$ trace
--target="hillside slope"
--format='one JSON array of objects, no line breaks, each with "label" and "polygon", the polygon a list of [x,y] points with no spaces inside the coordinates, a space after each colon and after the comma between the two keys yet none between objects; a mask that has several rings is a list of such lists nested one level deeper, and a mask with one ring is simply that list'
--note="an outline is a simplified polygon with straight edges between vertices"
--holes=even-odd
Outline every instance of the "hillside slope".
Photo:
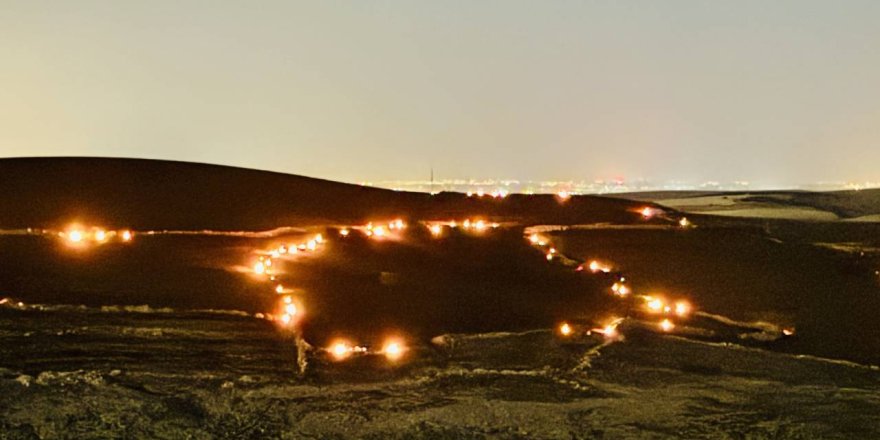
[{"label": "hillside slope", "polygon": [[713,192],[689,191],[667,191],[643,193],[616,194],[617,197],[635,201],[651,201],[680,211],[697,214],[707,214],[733,217],[823,221],[854,221],[873,222],[880,221],[880,189],[868,189],[870,190],[822,192],[798,191]]},{"label": "hillside slope", "polygon": [[263,230],[277,227],[325,223],[355,223],[400,216],[416,219],[441,218],[481,215],[501,219],[514,219],[528,223],[543,223],[632,222],[638,219],[636,202],[599,197],[579,196],[562,203],[549,195],[512,195],[503,200],[469,198],[457,193],[429,194],[399,192],[286,174],[206,164],[135,159],[89,158],[0,158],[0,228],[55,227],[74,220],[111,227],[130,227],[138,229],[188,229]]}]

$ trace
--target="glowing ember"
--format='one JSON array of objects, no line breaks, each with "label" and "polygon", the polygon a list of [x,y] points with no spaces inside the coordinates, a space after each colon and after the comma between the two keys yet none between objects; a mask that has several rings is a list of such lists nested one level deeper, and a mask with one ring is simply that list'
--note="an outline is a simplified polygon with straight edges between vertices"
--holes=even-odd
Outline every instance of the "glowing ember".
[{"label": "glowing ember", "polygon": [[388,360],[393,361],[399,360],[403,355],[405,348],[401,343],[395,340],[392,340],[385,343],[383,347],[382,352]]},{"label": "glowing ember", "polygon": [[667,332],[672,331],[675,327],[675,325],[668,319],[664,319],[659,325],[662,331]]},{"label": "glowing ember", "polygon": [[664,304],[662,300],[658,299],[648,299],[646,305],[649,311],[657,313],[658,312],[662,311],[664,307]]},{"label": "glowing ember", "polygon": [[286,296],[283,298],[283,302],[286,304],[292,304],[292,297],[290,296]]},{"label": "glowing ember", "polygon": [[398,219],[396,221],[395,219],[394,226],[398,229],[404,229],[406,225],[405,224],[402,220]]},{"label": "glowing ember", "polygon": [[625,296],[629,294],[630,293],[630,289],[625,285],[621,285],[617,292],[617,294],[621,296]]},{"label": "glowing ember", "polygon": [[375,236],[377,237],[381,237],[385,236],[386,232],[384,227],[380,226],[379,227],[375,227],[372,231]]},{"label": "glowing ember", "polygon": [[351,353],[352,349],[350,345],[344,342],[339,341],[333,344],[330,351],[335,360],[343,360],[347,358]]},{"label": "glowing ember", "polygon": [[313,239],[307,242],[306,247],[308,250],[313,251],[317,248],[317,241]]},{"label": "glowing ember", "polygon": [[130,230],[125,230],[120,233],[120,234],[122,241],[127,242],[131,241],[133,238],[133,234]]},{"label": "glowing ember", "polygon": [[689,314],[691,310],[690,304],[684,301],[680,301],[675,304],[675,314],[679,316],[683,317]]},{"label": "glowing ember", "polygon": [[350,230],[348,229],[343,229],[339,231],[339,235],[343,237],[347,237],[350,233]]},{"label": "glowing ember", "polygon": [[287,304],[284,309],[287,314],[291,316],[295,316],[298,312],[296,305],[291,303],[292,304]]},{"label": "glowing ember", "polygon": [[253,267],[253,272],[258,275],[262,275],[266,273],[266,267],[262,261],[255,263]]},{"label": "glowing ember", "polygon": [[481,231],[485,230],[486,226],[485,222],[483,220],[479,220],[475,222],[474,227],[477,231]]},{"label": "glowing ember", "polygon": [[77,230],[73,230],[69,232],[68,231],[67,237],[69,241],[74,243],[78,243],[82,242],[84,238],[84,233],[81,231]]},{"label": "glowing ember", "polygon": [[679,221],[679,225],[683,228],[689,227],[691,223],[690,222],[686,217],[682,217]]},{"label": "glowing ember", "polygon": [[275,292],[279,294],[280,294],[284,292],[284,287],[282,286],[284,285],[278,284],[275,289]]},{"label": "glowing ember", "polygon": [[596,272],[599,271],[600,267],[599,263],[598,262],[594,260],[589,263],[589,268],[592,272]]},{"label": "glowing ember", "polygon": [[559,328],[559,333],[563,336],[569,336],[572,334],[573,330],[571,326],[567,323],[562,323]]},{"label": "glowing ember", "polygon": [[784,328],[782,331],[783,335],[787,336],[791,336],[794,335],[795,332],[793,328]]},{"label": "glowing ember", "polygon": [[430,232],[435,236],[439,236],[442,232],[442,226],[438,224],[435,224],[430,226]]},{"label": "glowing ember", "polygon": [[654,216],[655,213],[653,209],[649,207],[644,207],[640,212],[644,219],[649,219]]},{"label": "glowing ember", "polygon": [[280,319],[281,321],[284,325],[288,325],[292,320],[292,317],[288,314],[283,314]]},{"label": "glowing ember", "polygon": [[571,196],[571,195],[568,191],[562,190],[564,191],[558,191],[556,195],[560,201],[567,201]]},{"label": "glowing ember", "polygon": [[106,231],[99,229],[94,232],[94,237],[95,241],[102,242],[106,240],[107,239],[107,235]]},{"label": "glowing ember", "polygon": [[603,333],[605,337],[612,338],[617,336],[617,333],[616,324],[611,324],[606,326],[602,329],[602,333]]},{"label": "glowing ember", "polygon": [[324,240],[322,234],[317,234],[314,239],[315,242],[319,244],[322,243],[323,243]]},{"label": "glowing ember", "polygon": [[547,255],[546,253],[546,260],[548,261],[552,261],[554,257],[552,253],[548,253]]}]

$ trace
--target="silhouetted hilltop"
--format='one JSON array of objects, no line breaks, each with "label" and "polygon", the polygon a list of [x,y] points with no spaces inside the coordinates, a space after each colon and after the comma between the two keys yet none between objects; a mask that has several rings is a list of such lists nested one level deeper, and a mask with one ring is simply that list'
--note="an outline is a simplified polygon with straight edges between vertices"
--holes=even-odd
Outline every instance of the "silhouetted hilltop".
[{"label": "silhouetted hilltop", "polygon": [[502,219],[514,219],[525,222],[566,224],[596,222],[628,223],[638,219],[636,202],[601,197],[577,196],[561,204],[553,195],[512,195],[503,200],[469,198],[457,193],[430,194],[401,192],[278,173],[223,166],[182,162],[134,159],[65,157],[0,159],[0,228],[57,227],[75,220],[88,224],[143,229],[190,229],[263,230],[277,227],[326,223],[358,223],[400,216],[415,219],[457,218],[479,215]]}]

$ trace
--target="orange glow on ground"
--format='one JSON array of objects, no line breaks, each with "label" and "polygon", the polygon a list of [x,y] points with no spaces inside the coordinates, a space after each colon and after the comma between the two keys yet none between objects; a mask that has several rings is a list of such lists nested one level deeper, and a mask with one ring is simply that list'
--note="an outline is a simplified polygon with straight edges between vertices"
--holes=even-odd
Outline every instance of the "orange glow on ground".
[{"label": "orange glow on ground", "polygon": [[392,361],[396,361],[400,359],[403,355],[406,349],[402,342],[396,339],[389,340],[383,345],[382,352],[388,360]]},{"label": "orange glow on ground", "polygon": [[647,300],[646,306],[649,311],[654,313],[658,313],[663,310],[664,306],[664,302],[662,300],[648,297]]},{"label": "orange glow on ground", "polygon": [[686,316],[690,313],[691,309],[690,304],[684,301],[680,301],[675,304],[675,314],[682,317]]},{"label": "orange glow on ground", "polygon": [[298,310],[296,306],[297,305],[290,303],[292,304],[287,304],[284,309],[286,313],[287,314],[291,316],[295,316],[298,314]]},{"label": "orange glow on ground", "polygon": [[329,353],[333,356],[334,360],[340,361],[345,359],[350,356],[352,351],[352,347],[348,343],[344,341],[337,341],[330,345]]}]

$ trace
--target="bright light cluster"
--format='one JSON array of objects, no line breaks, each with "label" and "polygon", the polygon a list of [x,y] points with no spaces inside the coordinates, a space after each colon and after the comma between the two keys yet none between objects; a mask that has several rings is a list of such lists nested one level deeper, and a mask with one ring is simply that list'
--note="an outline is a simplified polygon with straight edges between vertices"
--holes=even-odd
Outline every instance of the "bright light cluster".
[{"label": "bright light cluster", "polygon": [[395,362],[400,360],[404,355],[409,350],[401,338],[393,337],[385,340],[380,349],[376,350],[372,350],[367,346],[354,345],[346,339],[337,339],[331,342],[323,351],[327,353],[333,361],[339,362],[347,360],[353,356],[362,355],[379,355],[383,356],[390,362]]},{"label": "bright light cluster", "polygon": [[671,303],[662,298],[648,295],[639,297],[644,301],[645,309],[648,313],[655,314],[660,314],[673,315],[684,318],[690,315],[692,311],[692,306],[687,301],[681,300]]},{"label": "bright light cluster", "polygon": [[407,224],[401,219],[397,219],[385,224],[375,224],[371,222],[366,225],[359,228],[358,229],[362,230],[365,236],[376,239],[380,239],[388,236],[395,231],[402,231],[407,228]]},{"label": "bright light cluster", "polygon": [[134,233],[130,230],[109,231],[99,227],[92,227],[88,228],[77,225],[72,225],[63,231],[57,233],[58,237],[66,242],[68,245],[80,247],[89,244],[103,244],[115,240],[125,243],[131,242],[134,237]]},{"label": "bright light cluster", "polygon": [[450,221],[435,221],[425,222],[426,227],[427,227],[433,236],[438,237],[443,234],[444,229],[459,229],[463,231],[476,232],[483,232],[492,229],[496,229],[500,227],[500,223],[494,222],[491,223],[483,219],[475,218],[469,218],[461,221],[452,220]]},{"label": "bright light cluster", "polygon": [[[663,316],[662,320],[657,321],[658,328],[664,332],[672,332],[676,326],[669,317],[686,318],[692,314],[693,308],[690,303],[684,300],[680,300],[670,303],[658,296],[639,295],[635,296],[642,301],[643,310],[649,314]],[[551,261],[561,255],[548,239],[537,233],[532,233],[525,236],[530,244],[544,251],[546,260]],[[592,274],[608,274],[612,272],[612,266],[594,259],[576,266],[575,271],[582,272],[588,269]],[[629,297],[632,291],[624,275],[616,274],[610,289],[613,294],[621,299]],[[618,326],[624,319],[616,318],[611,321],[599,327],[591,329],[588,333],[602,334],[607,338],[615,338],[619,336]],[[574,334],[574,330],[570,323],[561,323],[556,332],[565,338]]]},{"label": "bright light cluster", "polygon": [[473,197],[475,196],[481,198],[485,196],[488,196],[495,199],[504,199],[510,194],[508,190],[502,188],[496,189],[488,193],[484,189],[480,188],[475,191],[467,191],[467,197]]},{"label": "bright light cluster", "polygon": [[[298,324],[306,311],[302,302],[294,293],[298,289],[292,289],[277,281],[277,277],[282,275],[279,266],[278,259],[286,255],[317,250],[328,241],[323,234],[317,234],[298,243],[283,244],[260,253],[251,267],[251,273],[261,279],[273,281],[272,290],[277,296],[277,305],[273,313],[259,313],[255,316],[275,322],[282,330],[300,332]],[[396,336],[386,339],[379,349],[375,349],[353,344],[348,339],[336,339],[324,350],[332,360],[342,361],[356,355],[380,355],[393,363],[402,359],[409,350],[403,338]],[[367,237],[382,237],[394,231],[401,231],[408,226],[400,218],[387,223],[377,224],[371,223],[362,227],[346,227],[339,230],[339,234],[342,238],[349,236],[352,230],[362,230]]]},{"label": "bright light cluster", "polygon": [[611,267],[607,265],[596,260],[591,260],[588,265],[589,270],[593,273],[610,273],[612,269]]}]

